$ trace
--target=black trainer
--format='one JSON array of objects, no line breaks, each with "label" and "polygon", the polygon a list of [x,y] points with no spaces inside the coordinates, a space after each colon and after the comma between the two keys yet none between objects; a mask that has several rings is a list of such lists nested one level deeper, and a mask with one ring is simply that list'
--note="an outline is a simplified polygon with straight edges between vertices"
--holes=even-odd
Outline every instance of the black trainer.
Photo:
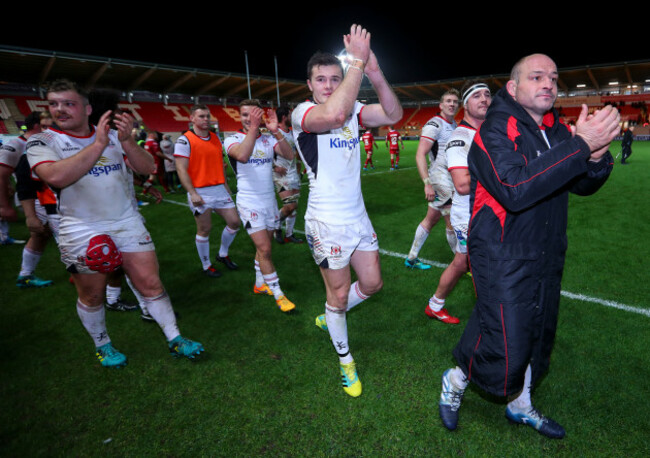
[{"label": "black trainer", "polygon": [[216,278],[221,277],[222,274],[212,265],[211,264],[208,268],[203,271],[205,275],[212,278]]},{"label": "black trainer", "polygon": [[139,309],[138,303],[129,302],[125,301],[118,297],[117,301],[111,304],[106,301],[105,307],[109,310],[115,311],[126,312],[134,311]]},{"label": "black trainer", "polygon": [[238,269],[238,265],[235,263],[227,256],[224,257],[216,256],[215,259],[218,262],[222,263],[230,270],[234,270]]}]

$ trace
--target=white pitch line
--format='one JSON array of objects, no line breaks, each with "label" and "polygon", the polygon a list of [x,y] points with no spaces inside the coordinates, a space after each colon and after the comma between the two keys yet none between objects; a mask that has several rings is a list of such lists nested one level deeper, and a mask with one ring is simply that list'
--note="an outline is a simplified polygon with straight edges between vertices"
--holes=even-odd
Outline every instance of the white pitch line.
[{"label": "white pitch line", "polygon": [[[561,295],[568,298],[596,304],[628,312],[644,315],[650,318],[650,309],[646,309],[627,305],[612,301],[569,292],[562,290]],[[407,259],[407,255],[400,253],[379,248],[380,254],[403,259]],[[442,263],[435,261],[421,258],[420,260],[426,263],[442,269],[446,268],[448,264]],[[187,203],[164,199],[162,201],[174,204],[189,207]],[[304,234],[304,231],[294,229],[295,232]],[[383,172],[375,172],[378,173],[385,173]]]},{"label": "white pitch line", "polygon": [[601,305],[617,309],[629,312],[636,313],[650,317],[650,309],[646,309],[635,307],[630,306],[613,301],[606,300],[587,296],[581,294],[577,294],[565,291],[561,291],[562,295],[569,298],[583,301],[596,303]]}]

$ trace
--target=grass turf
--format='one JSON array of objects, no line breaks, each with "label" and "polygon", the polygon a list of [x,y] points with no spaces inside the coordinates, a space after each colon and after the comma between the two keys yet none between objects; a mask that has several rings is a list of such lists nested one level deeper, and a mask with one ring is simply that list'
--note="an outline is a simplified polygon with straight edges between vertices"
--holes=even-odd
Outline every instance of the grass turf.
[{"label": "grass turf", "polygon": [[[0,389],[0,454],[4,456],[96,455],[119,456],[544,456],[648,456],[650,422],[647,417],[649,316],[631,310],[646,309],[650,291],[646,273],[648,254],[644,222],[650,221],[643,186],[650,177],[650,144],[636,142],[629,166],[616,166],[608,183],[595,197],[571,197],[569,247],[562,290],[636,308],[626,311],[564,296],[551,368],[538,386],[533,398],[538,408],[567,427],[567,436],[562,442],[545,439],[530,428],[510,426],[504,418],[504,403],[472,388],[467,392],[460,414],[460,428],[451,434],[441,425],[437,412],[441,373],[453,364],[451,353],[475,302],[470,278],[463,278],[448,299],[448,308],[462,320],[457,327],[426,319],[423,309],[443,270],[409,271],[399,256],[381,255],[384,289],[348,314],[350,342],[365,390],[360,399],[349,398],[340,387],[337,360],[327,334],[314,326],[314,317],[323,312],[324,286],[306,245],[273,245],[273,255],[284,292],[299,307],[297,313],[283,316],[270,296],[253,296],[253,245],[244,230],[238,234],[230,253],[241,268],[216,280],[202,276],[194,244],[195,225],[187,208],[167,202],[141,208],[156,245],[164,283],[172,298],[182,333],[205,344],[206,352],[197,363],[171,358],[158,326],[142,322],[137,313],[107,312],[108,329],[115,346],[130,358],[126,369],[104,370],[95,359],[92,343],[80,324],[74,308],[76,295],[53,245],[47,248],[36,274],[56,282],[44,290],[20,290],[14,286],[22,246],[0,246],[0,331],[2,382]],[[390,172],[385,145],[375,155],[375,170],[364,173],[363,183],[366,205],[384,251],[407,254],[416,226],[427,211],[414,161],[415,142],[407,142],[398,171]],[[446,264],[452,258],[442,227],[435,227],[420,257]],[[223,222],[215,216],[212,243],[214,256]],[[23,222],[10,226],[14,238],[28,237]],[[168,195],[166,200],[185,203],[184,195]],[[303,214],[308,194],[305,186],[299,208]],[[123,295],[133,298],[125,285]]]}]

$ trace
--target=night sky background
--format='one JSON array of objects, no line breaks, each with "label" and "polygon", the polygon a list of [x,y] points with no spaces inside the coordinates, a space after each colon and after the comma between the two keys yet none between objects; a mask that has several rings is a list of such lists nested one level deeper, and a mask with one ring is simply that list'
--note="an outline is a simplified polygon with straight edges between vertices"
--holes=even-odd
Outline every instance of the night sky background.
[{"label": "night sky background", "polygon": [[628,61],[650,60],[650,51],[644,25],[635,26],[634,12],[598,12],[563,6],[562,10],[551,4],[502,4],[497,11],[492,4],[474,8],[458,2],[444,6],[429,2],[407,8],[358,6],[334,2],[299,7],[264,4],[263,8],[240,2],[236,6],[200,5],[206,12],[195,17],[190,14],[191,4],[172,10],[141,8],[121,12],[128,18],[113,26],[108,19],[116,14],[112,10],[100,17],[90,12],[91,22],[75,19],[57,9],[27,20],[36,32],[8,35],[0,39],[2,44],[40,49],[244,74],[246,70],[245,53],[248,53],[249,74],[274,77],[276,56],[280,79],[305,80],[307,59],[317,50],[337,53],[343,49],[342,37],[353,23],[360,23],[372,33],[371,45],[389,82],[397,84],[507,74],[519,57],[536,52],[546,53],[555,60],[559,69]]}]

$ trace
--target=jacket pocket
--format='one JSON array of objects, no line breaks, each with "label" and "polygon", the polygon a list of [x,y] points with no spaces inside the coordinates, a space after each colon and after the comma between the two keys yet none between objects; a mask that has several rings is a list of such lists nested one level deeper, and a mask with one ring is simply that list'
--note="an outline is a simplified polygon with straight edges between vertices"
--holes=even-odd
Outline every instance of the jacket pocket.
[{"label": "jacket pocket", "polygon": [[532,301],[537,295],[539,286],[541,248],[529,244],[517,243],[502,243],[500,244],[489,244],[488,249],[488,264],[489,268],[488,277],[489,300],[502,303],[511,303]]}]

